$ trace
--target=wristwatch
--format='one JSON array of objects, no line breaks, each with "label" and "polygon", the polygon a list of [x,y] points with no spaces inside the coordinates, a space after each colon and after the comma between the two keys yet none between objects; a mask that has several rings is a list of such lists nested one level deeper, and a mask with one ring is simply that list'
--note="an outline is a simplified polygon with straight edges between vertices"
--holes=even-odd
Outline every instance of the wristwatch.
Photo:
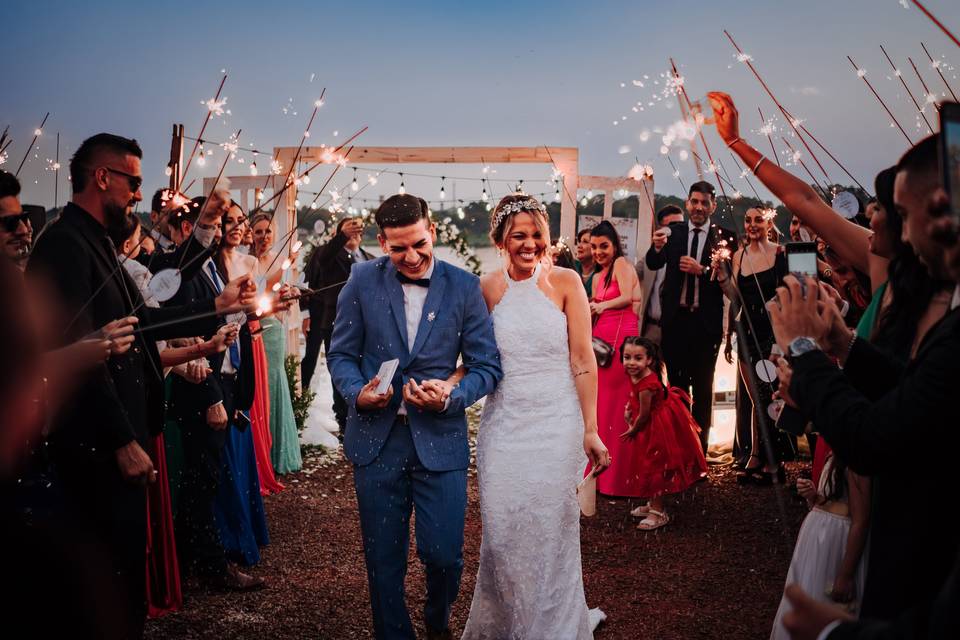
[{"label": "wristwatch", "polygon": [[801,336],[794,339],[788,346],[788,352],[790,357],[796,357],[812,351],[821,350],[821,348],[813,338],[805,336]]}]

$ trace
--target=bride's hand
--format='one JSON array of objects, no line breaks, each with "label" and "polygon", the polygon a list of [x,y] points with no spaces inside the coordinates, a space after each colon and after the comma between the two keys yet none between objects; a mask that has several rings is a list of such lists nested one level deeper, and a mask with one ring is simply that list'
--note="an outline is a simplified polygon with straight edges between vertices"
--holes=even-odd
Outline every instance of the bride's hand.
[{"label": "bride's hand", "polygon": [[596,432],[590,432],[584,435],[584,450],[591,464],[595,468],[604,469],[610,466],[612,460],[606,447]]}]

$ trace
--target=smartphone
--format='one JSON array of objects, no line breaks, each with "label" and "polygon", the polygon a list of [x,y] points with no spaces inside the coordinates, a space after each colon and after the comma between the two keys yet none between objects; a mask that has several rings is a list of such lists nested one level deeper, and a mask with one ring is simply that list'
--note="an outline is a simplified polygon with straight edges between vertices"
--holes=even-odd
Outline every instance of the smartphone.
[{"label": "smartphone", "polygon": [[816,280],[818,276],[817,261],[817,246],[815,242],[792,242],[786,244],[787,263],[788,271],[794,275],[800,281],[801,287],[805,296],[806,290],[806,286],[805,277],[811,277]]},{"label": "smartphone", "polygon": [[940,117],[940,154],[942,179],[944,187],[949,197],[951,212],[955,219],[960,220],[960,103],[950,102],[941,104]]}]

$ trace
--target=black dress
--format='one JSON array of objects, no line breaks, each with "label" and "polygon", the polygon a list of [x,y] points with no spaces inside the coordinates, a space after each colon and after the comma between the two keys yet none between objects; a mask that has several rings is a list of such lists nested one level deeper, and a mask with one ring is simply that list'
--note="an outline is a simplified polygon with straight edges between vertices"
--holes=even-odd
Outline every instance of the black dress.
[{"label": "black dress", "polygon": [[[769,358],[775,339],[765,305],[774,296],[784,277],[788,273],[785,253],[778,250],[773,267],[747,275],[737,274],[737,284],[742,300],[742,308],[736,319],[739,325],[738,340],[739,357],[755,369],[757,362]],[[762,421],[757,430],[759,438],[758,454],[762,462],[774,464],[795,458],[796,452],[795,439],[776,428],[774,420],[767,413],[777,382],[768,383],[758,378],[759,406],[754,406],[754,419]],[[765,432],[769,432],[774,460],[768,461]],[[764,422],[769,429],[761,428]],[[741,260],[741,272],[744,265]],[[762,417],[755,414],[762,413]]]}]

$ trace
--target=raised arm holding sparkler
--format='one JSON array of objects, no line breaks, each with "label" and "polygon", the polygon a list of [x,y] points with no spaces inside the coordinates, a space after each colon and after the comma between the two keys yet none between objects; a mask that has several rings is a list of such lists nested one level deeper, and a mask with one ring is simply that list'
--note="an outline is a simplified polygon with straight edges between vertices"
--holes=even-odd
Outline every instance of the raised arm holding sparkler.
[{"label": "raised arm holding sparkler", "polygon": [[829,243],[837,252],[843,261],[864,273],[869,273],[875,287],[886,280],[888,260],[870,253],[870,231],[838,215],[816,192],[811,186],[784,169],[771,162],[761,153],[742,138],[739,129],[739,115],[732,99],[728,94],[720,92],[709,92],[708,97],[712,106],[718,134],[763,184],[781,200],[788,209]]}]

